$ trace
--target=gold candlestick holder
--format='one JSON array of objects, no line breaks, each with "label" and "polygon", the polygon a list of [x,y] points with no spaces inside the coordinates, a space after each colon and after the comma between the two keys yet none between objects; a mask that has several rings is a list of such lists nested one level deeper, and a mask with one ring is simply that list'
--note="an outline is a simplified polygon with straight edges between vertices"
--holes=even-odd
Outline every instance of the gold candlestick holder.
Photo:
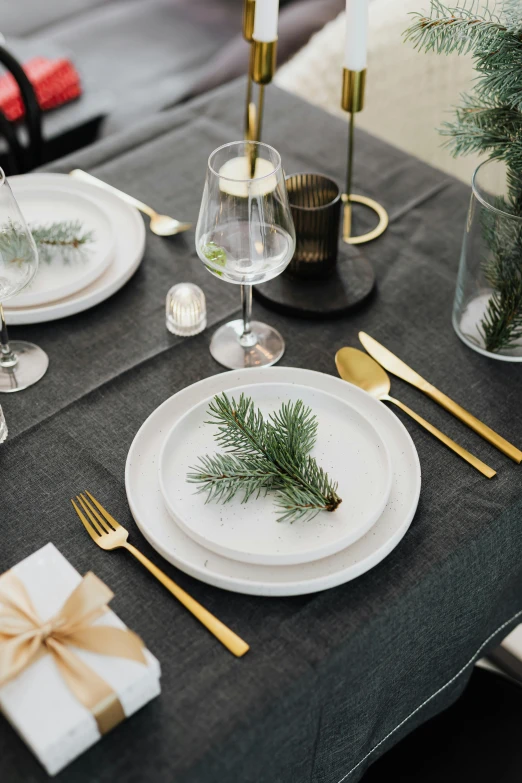
[{"label": "gold candlestick holder", "polygon": [[243,35],[245,39],[250,45],[250,54],[247,83],[246,105],[245,118],[245,140],[255,140],[254,136],[256,123],[256,106],[253,100],[253,80],[252,76],[253,72],[253,35],[255,11],[255,0],[244,0],[243,13]]},{"label": "gold candlestick holder", "polygon": [[[343,241],[349,244],[361,244],[366,243],[380,236],[386,229],[389,221],[387,212],[379,203],[368,197],[352,194],[352,187],[354,142],[355,114],[363,109],[366,77],[366,69],[359,71],[355,71],[344,68],[343,75],[341,107],[349,113],[348,152],[347,156],[346,189],[342,196],[342,200],[344,205],[342,231]],[[352,203],[358,203],[373,210],[377,215],[379,219],[378,225],[371,231],[362,235],[352,236]]]},{"label": "gold candlestick holder", "polygon": [[[277,40],[266,42],[256,41],[253,37],[256,0],[244,0],[243,13],[243,36],[250,44],[250,54],[247,86],[245,120],[245,139],[251,141],[260,141],[262,125],[264,102],[264,91],[265,85],[271,82],[275,71],[277,48]],[[257,99],[255,98],[256,84],[257,86]]]}]

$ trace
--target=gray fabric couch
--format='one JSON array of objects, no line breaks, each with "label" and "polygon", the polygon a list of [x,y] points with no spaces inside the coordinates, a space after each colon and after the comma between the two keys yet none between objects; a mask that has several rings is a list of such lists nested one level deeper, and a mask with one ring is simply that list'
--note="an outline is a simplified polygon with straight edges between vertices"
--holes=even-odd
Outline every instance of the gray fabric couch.
[{"label": "gray fabric couch", "polygon": [[[242,0],[45,0],[0,0],[0,32],[5,36],[7,47],[22,61],[32,56],[69,56],[81,74],[84,93],[79,101],[46,114],[44,120],[45,156],[48,161],[91,142],[100,136],[132,126],[151,115],[244,73],[247,65],[248,47],[241,37]],[[310,36],[341,10],[344,0],[281,0],[279,58],[282,63],[307,42]]]}]

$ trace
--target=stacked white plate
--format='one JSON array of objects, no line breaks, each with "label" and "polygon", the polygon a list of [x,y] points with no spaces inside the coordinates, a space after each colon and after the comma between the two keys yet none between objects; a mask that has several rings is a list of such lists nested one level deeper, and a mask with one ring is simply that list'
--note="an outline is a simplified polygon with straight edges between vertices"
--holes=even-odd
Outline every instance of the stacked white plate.
[{"label": "stacked white plate", "polygon": [[[183,571],[207,583],[237,592],[269,596],[295,595],[315,592],[347,582],[372,568],[392,551],[407,531],[417,507],[420,490],[420,465],[415,447],[403,424],[383,405],[362,390],[334,377],[302,369],[276,367],[227,372],[201,381],[175,394],[154,411],[137,433],[129,451],[126,468],[126,489],[131,511],[142,533],[160,554]],[[224,392],[237,400],[242,393],[251,398],[266,416],[280,408],[282,402],[302,400],[318,418],[317,441],[311,453],[337,484],[342,503],[335,512],[322,512],[310,521],[278,522],[273,496],[253,498],[244,504],[239,496],[226,504],[205,501],[205,494],[196,494],[197,487],[187,481],[187,475],[201,456],[221,450],[214,440],[215,426],[208,425],[208,406],[213,397]]]},{"label": "stacked white plate", "polygon": [[66,256],[56,251],[49,260],[41,259],[38,271],[30,285],[17,296],[5,302],[4,308],[8,324],[18,325],[44,322],[66,317],[90,308],[111,296],[128,281],[141,262],[145,246],[145,227],[139,213],[112,194],[62,174],[28,174],[8,178],[22,213],[30,228],[64,221],[81,223],[81,233],[91,234],[92,238],[83,248]]}]

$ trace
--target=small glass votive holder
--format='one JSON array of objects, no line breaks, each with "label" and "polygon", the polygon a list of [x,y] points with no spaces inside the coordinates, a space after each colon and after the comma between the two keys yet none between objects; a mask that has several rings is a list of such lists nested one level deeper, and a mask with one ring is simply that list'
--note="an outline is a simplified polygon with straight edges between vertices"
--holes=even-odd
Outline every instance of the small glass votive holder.
[{"label": "small glass votive holder", "polygon": [[206,302],[204,293],[197,285],[190,283],[180,283],[173,286],[169,291],[166,298],[166,327],[171,333],[181,336],[193,336],[203,331],[206,327],[207,322],[206,311]]},{"label": "small glass votive holder", "polygon": [[4,442],[7,438],[8,432],[7,426],[5,418],[3,414],[2,408],[0,405],[0,444]]},{"label": "small glass votive holder", "polygon": [[337,260],[341,209],[341,195],[339,187],[335,181],[321,174],[307,173],[300,173],[285,177],[291,211],[294,222],[296,235],[296,245],[294,255],[283,274],[288,277],[304,279],[323,279],[328,277],[334,272]]}]

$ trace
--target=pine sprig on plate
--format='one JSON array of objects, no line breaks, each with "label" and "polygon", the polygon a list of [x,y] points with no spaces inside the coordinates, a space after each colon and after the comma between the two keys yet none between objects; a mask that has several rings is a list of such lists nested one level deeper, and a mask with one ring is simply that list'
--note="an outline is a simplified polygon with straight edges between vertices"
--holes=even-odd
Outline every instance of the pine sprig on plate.
[{"label": "pine sprig on plate", "polygon": [[[40,262],[50,263],[58,252],[64,263],[70,263],[77,259],[82,257],[82,252],[94,239],[94,233],[83,229],[81,221],[63,221],[46,224],[31,225],[30,231],[37,248]],[[27,232],[18,224],[11,220],[0,228],[0,251],[4,262],[21,265],[31,260],[33,251]]]},{"label": "pine sprig on plate", "polygon": [[259,497],[274,488],[277,481],[278,475],[264,460],[251,459],[244,457],[238,457],[233,454],[202,455],[199,465],[191,470],[197,471],[188,477],[188,481],[201,484],[196,494],[207,492],[206,503],[214,500],[218,502],[227,503],[239,492],[243,493],[242,502],[246,503],[252,496]]},{"label": "pine sprig on plate", "polygon": [[276,506],[280,514],[278,521],[293,522],[300,519],[312,519],[321,511],[334,511],[342,501],[337,494],[337,485],[308,453],[316,441],[317,421],[311,410],[300,401],[281,405],[281,409],[266,420],[250,398],[242,394],[238,401],[223,394],[215,397],[209,406],[210,424],[218,425],[215,440],[227,453],[201,457],[198,465],[190,469],[187,480],[199,485],[198,493],[207,493],[206,501],[215,500],[226,503],[242,491],[242,502],[246,502],[253,496],[258,497],[262,494],[274,493]]},{"label": "pine sprig on plate", "polygon": [[74,260],[87,244],[92,242],[94,238],[93,231],[84,231],[81,221],[68,221],[56,222],[44,225],[34,225],[30,227],[31,232],[38,249],[40,261],[50,262],[57,251],[61,254],[62,258],[66,263]]},{"label": "pine sprig on plate", "polygon": [[8,223],[0,228],[0,259],[5,263],[21,266],[32,259],[33,248],[28,238],[27,234],[20,225],[9,219]]},{"label": "pine sprig on plate", "polygon": [[303,454],[307,454],[315,445],[318,425],[317,420],[310,408],[306,407],[299,399],[296,403],[283,403],[280,410],[270,415],[270,422],[274,432],[274,436],[284,442],[291,453],[298,457]]}]

